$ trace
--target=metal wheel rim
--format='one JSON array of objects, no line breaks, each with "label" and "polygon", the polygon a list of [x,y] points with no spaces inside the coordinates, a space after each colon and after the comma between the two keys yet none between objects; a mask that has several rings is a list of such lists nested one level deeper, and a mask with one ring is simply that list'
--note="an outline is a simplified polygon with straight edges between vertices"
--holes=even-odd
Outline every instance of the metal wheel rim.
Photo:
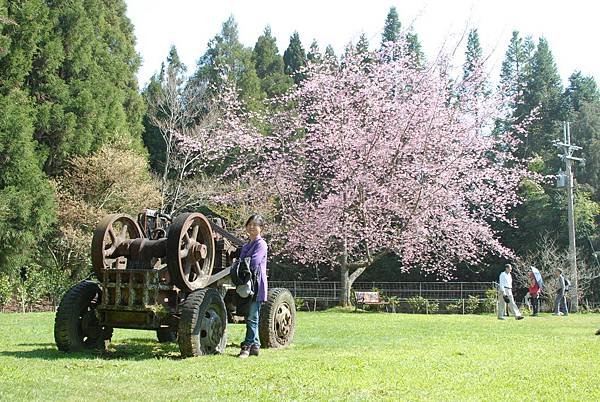
[{"label": "metal wheel rim", "polygon": [[292,328],[292,316],[291,309],[289,304],[284,302],[279,305],[275,313],[274,326],[276,336],[279,343],[284,344],[287,340],[291,332]]},{"label": "metal wheel rim", "polygon": [[217,304],[209,306],[205,312],[201,320],[199,333],[200,339],[200,343],[205,350],[209,352],[215,352],[222,339],[224,331],[223,318],[222,319],[223,313]]},{"label": "metal wheel rim", "polygon": [[95,344],[102,333],[102,329],[99,324],[99,320],[96,314],[96,308],[97,302],[95,298],[79,315],[78,320],[78,331],[79,337],[84,345],[90,347]]}]

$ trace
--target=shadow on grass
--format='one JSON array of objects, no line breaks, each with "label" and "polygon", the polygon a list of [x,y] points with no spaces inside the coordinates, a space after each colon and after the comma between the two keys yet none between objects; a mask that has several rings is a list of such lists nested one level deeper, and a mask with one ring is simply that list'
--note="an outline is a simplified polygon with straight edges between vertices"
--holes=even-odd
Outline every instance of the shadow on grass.
[{"label": "shadow on grass", "polygon": [[0,356],[10,356],[19,358],[49,360],[71,359],[88,360],[100,359],[111,360],[138,360],[161,359],[165,358],[170,359],[181,359],[180,353],[176,343],[159,343],[153,340],[138,338],[132,338],[130,339],[124,339],[109,345],[106,351],[92,350],[66,353],[58,350],[54,344],[46,343],[19,344],[18,346],[39,346],[35,349],[19,351],[0,351]]}]

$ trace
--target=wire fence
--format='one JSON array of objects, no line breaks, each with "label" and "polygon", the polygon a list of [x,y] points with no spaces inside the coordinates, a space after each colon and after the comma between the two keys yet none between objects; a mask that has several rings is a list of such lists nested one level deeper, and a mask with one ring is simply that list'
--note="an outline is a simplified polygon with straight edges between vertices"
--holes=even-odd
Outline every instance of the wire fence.
[{"label": "wire fence", "polygon": [[[491,289],[495,290],[498,285],[494,282],[355,282],[352,287],[352,291],[370,291],[377,290],[384,299],[395,298],[400,302],[405,302],[411,298],[420,296],[425,299],[439,303],[441,310],[445,312],[445,305],[460,303],[464,306],[466,300],[471,296],[480,299],[486,298],[486,292]],[[309,309],[325,308],[339,303],[341,296],[341,287],[340,282],[294,281],[269,281],[269,287],[283,287],[289,289],[294,297],[305,302],[310,302]]]}]

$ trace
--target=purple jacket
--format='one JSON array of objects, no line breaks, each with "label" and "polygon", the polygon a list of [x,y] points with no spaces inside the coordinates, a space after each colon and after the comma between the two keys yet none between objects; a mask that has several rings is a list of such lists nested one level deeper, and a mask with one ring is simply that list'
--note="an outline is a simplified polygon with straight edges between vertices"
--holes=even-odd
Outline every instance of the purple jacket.
[{"label": "purple jacket", "polygon": [[268,288],[267,279],[267,273],[266,269],[267,265],[267,252],[268,248],[264,239],[260,235],[253,241],[251,241],[243,245],[240,256],[240,260],[246,257],[251,257],[250,265],[251,269],[260,268],[258,278],[258,288],[257,301],[262,302],[266,301]]}]

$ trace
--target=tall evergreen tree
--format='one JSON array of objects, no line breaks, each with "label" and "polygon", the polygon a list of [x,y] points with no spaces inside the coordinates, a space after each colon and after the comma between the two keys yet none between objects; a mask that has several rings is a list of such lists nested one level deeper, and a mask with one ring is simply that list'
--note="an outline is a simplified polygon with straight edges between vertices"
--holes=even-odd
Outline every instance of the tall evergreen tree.
[{"label": "tall evergreen tree", "polygon": [[261,108],[264,95],[260,87],[260,83],[252,57],[252,50],[244,47],[239,40],[238,26],[232,15],[222,25],[221,32],[209,41],[207,51],[199,60],[192,82],[196,85],[204,81],[217,88],[222,87],[224,83],[223,78],[235,83],[240,92],[240,97],[244,104],[252,110],[257,110]]},{"label": "tall evergreen tree", "polygon": [[477,29],[473,29],[469,32],[465,57],[465,61],[463,65],[463,81],[469,81],[476,84],[476,89],[473,95],[480,98],[489,95],[489,90],[487,87],[487,82],[484,71],[482,70],[483,62],[483,52],[481,47]]},{"label": "tall evergreen tree", "polygon": [[574,113],[579,111],[585,103],[596,103],[600,102],[600,94],[596,82],[592,76],[585,76],[579,71],[575,71],[569,78],[569,85],[565,91],[564,95],[564,101],[563,105],[568,109],[569,113]]},{"label": "tall evergreen tree", "polygon": [[302,73],[298,73],[300,69],[306,66],[307,59],[306,54],[297,31],[291,35],[289,45],[284,54],[284,58],[285,72],[293,78],[295,83],[298,84],[304,78]]},{"label": "tall evergreen tree", "polygon": [[276,39],[272,36],[270,27],[267,26],[262,34],[258,39],[255,45],[253,53],[253,58],[258,77],[261,81],[261,89],[266,93],[267,97],[279,95],[285,92],[292,84],[291,78],[284,73],[284,63],[276,44]]},{"label": "tall evergreen tree", "polygon": [[481,68],[483,61],[483,54],[481,46],[477,29],[471,29],[468,35],[467,46],[465,54],[465,61],[463,67],[463,78],[467,79],[475,73]]},{"label": "tall evergreen tree", "polygon": [[555,157],[556,151],[551,142],[560,138],[560,121],[564,119],[564,112],[561,108],[562,83],[552,54],[545,38],[540,38],[531,62],[531,67],[527,77],[527,83],[524,89],[524,103],[517,108],[517,116],[525,116],[535,108],[539,108],[539,118],[529,128],[523,150],[524,156],[539,155],[546,161],[555,160],[552,164],[548,166],[552,172],[556,170],[558,162]]},{"label": "tall evergreen tree", "polygon": [[327,45],[327,46],[324,53],[323,59],[329,63],[334,66],[338,66],[338,60],[334,50],[332,46],[331,45]]},{"label": "tall evergreen tree", "polygon": [[514,99],[514,102],[511,106],[513,109],[516,104],[517,100],[516,98],[523,88],[525,84],[524,75],[524,65],[530,61],[525,58],[523,46],[523,41],[518,31],[513,31],[508,48],[505,54],[505,58],[501,67],[500,82],[500,86],[503,92]]},{"label": "tall evergreen tree", "polygon": [[387,42],[393,42],[397,41],[400,37],[401,25],[397,11],[395,7],[391,7],[387,15],[382,36],[382,46]]},{"label": "tall evergreen tree", "polygon": [[319,63],[321,62],[323,57],[320,51],[318,43],[316,39],[313,39],[308,52],[307,55],[307,61],[311,62],[312,63]]},{"label": "tall evergreen tree", "polygon": [[54,219],[54,202],[53,191],[40,167],[40,162],[35,153],[35,143],[33,139],[35,116],[31,103],[24,90],[14,89],[5,94],[0,94],[0,275],[14,275],[32,260],[37,246],[49,232]]},{"label": "tall evergreen tree", "polygon": [[142,151],[140,136],[142,127],[143,103],[139,94],[135,75],[140,62],[134,47],[133,27],[125,14],[125,2],[120,0],[108,3],[101,0],[60,0],[50,3],[38,0],[32,0],[19,5],[11,3],[8,9],[8,16],[15,21],[14,25],[5,26],[2,34],[10,36],[10,44],[4,57],[0,61],[0,90],[17,86],[27,89],[34,106],[36,116],[34,134],[40,151],[44,158],[45,170],[52,175],[59,174],[66,159],[73,155],[91,153],[105,141],[123,136],[131,136],[133,146]]},{"label": "tall evergreen tree", "polygon": [[417,68],[422,68],[425,62],[425,56],[420,42],[417,34],[413,32],[409,32],[406,34],[407,48],[407,52],[412,65]]}]

